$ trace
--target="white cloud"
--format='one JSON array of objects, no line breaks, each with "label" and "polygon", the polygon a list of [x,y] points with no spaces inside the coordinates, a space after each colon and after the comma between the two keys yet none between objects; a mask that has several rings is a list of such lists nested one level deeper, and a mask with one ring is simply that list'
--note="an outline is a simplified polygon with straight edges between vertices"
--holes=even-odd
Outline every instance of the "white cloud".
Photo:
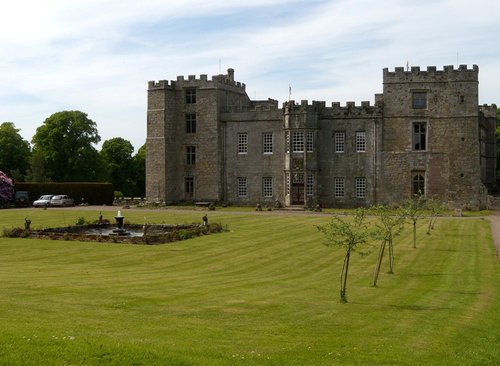
[{"label": "white cloud", "polygon": [[321,1],[257,0],[251,2],[186,0],[176,1],[153,0],[138,2],[130,0],[34,1],[4,3],[0,18],[0,86],[0,121],[13,121],[28,140],[47,116],[63,109],[80,109],[96,122],[103,140],[118,136],[129,139],[137,149],[145,140],[146,92],[148,80],[175,79],[177,75],[217,74],[229,67],[236,68],[236,79],[246,84],[249,97],[261,99],[275,98],[282,102],[288,98],[288,85],[292,84],[294,100],[352,101],[373,100],[373,95],[382,91],[382,68],[404,66],[408,60],[411,65],[442,67],[449,64],[459,63],[480,65],[480,103],[496,103],[500,73],[498,67],[500,56],[496,49],[500,36],[496,17],[500,12],[500,3],[478,0],[472,4],[463,0],[452,0],[410,2],[399,0],[325,0]]}]

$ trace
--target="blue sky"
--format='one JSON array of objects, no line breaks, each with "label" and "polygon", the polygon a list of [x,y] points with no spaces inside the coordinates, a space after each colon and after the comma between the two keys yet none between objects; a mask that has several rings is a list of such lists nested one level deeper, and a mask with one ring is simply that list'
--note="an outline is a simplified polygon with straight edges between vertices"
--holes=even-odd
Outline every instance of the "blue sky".
[{"label": "blue sky", "polygon": [[174,80],[179,75],[219,74],[231,67],[235,69],[235,80],[245,83],[248,96],[253,99],[277,99],[280,104],[288,98],[288,86],[292,86],[292,100],[320,100],[344,104],[348,101],[374,101],[374,94],[382,92],[382,69],[408,65],[421,67],[466,64],[470,67],[476,63],[480,69],[480,104],[500,104],[500,29],[499,25],[500,2],[488,0],[419,0],[254,0],[250,2],[232,0],[146,0],[142,1],[122,0],[27,0],[3,4],[0,16],[0,122],[12,121],[28,141],[47,117],[61,110],[81,110],[97,123],[102,142],[113,137],[124,137],[138,149],[146,140],[146,93],[148,80]]}]

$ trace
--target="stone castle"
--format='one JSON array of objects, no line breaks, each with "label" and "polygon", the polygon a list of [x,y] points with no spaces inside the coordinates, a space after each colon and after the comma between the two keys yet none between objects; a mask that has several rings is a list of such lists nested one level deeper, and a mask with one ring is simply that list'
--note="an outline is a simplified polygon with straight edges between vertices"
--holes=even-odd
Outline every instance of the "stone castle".
[{"label": "stone castle", "polygon": [[148,88],[146,181],[147,201],[176,202],[215,202],[239,205],[331,207],[352,207],[398,203],[419,193],[448,202],[449,207],[480,208],[488,206],[488,190],[495,187],[496,154],[495,149],[496,105],[478,106],[478,66],[461,65],[457,68],[446,66],[441,71],[432,66],[423,71],[420,67],[383,69],[383,94],[375,94],[375,104],[347,102],[345,106],[334,102],[328,107],[325,102],[287,101],[280,108],[276,100],[270,99],[263,101],[251,100],[246,93],[245,84],[234,81],[234,69],[228,69],[226,75],[177,77],[175,81],[150,81]]}]

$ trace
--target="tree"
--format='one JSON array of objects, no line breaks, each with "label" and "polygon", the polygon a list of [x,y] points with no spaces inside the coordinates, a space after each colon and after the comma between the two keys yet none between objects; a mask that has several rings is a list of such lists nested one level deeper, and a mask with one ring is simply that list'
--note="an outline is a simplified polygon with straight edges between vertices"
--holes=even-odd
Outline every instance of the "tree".
[{"label": "tree", "polygon": [[5,205],[9,205],[12,201],[14,195],[14,191],[12,179],[7,176],[4,172],[0,171],[0,207],[4,206]]},{"label": "tree", "polygon": [[407,219],[411,221],[413,230],[413,248],[416,248],[416,228],[418,220],[424,217],[424,206],[425,204],[423,195],[416,195],[414,199],[409,199],[403,203],[403,209],[404,215]]},{"label": "tree", "polygon": [[135,185],[136,190],[134,195],[143,197],[145,194],[145,174],[146,148],[146,144],[145,144],[139,148],[136,154],[133,158],[133,164],[134,170],[133,174]]},{"label": "tree", "polygon": [[395,212],[388,207],[382,205],[378,205],[372,208],[378,219],[375,225],[376,229],[374,230],[373,235],[376,239],[381,240],[376,269],[374,275],[373,286],[376,286],[386,245],[388,246],[389,254],[389,273],[394,273],[394,258],[393,241],[401,232],[404,226],[405,216],[400,212]]},{"label": "tree", "polygon": [[62,111],[52,115],[45,120],[42,126],[38,127],[32,140],[34,153],[40,154],[44,157],[46,176],[54,181],[96,181],[102,178],[105,172],[101,157],[93,146],[101,140],[95,122],[88,118],[86,114],[80,111]]},{"label": "tree", "polygon": [[134,178],[134,169],[132,156],[134,149],[133,145],[127,140],[120,137],[116,137],[105,141],[102,146],[100,153],[107,166],[109,177],[115,188],[115,190],[121,191],[124,195],[129,196],[134,194],[134,189],[135,185]]},{"label": "tree", "polygon": [[[345,303],[347,300],[346,291],[349,266],[351,252],[356,250],[360,246],[367,243],[368,235],[368,231],[365,222],[365,209],[361,208],[356,210],[353,220],[344,219],[338,216],[334,216],[330,222],[326,225],[317,227],[319,231],[325,235],[325,246],[336,246],[344,248],[345,252],[340,278],[340,301]],[[360,254],[365,254],[367,253],[360,252]]]},{"label": "tree", "polygon": [[443,213],[444,209],[444,205],[443,204],[439,199],[430,197],[426,200],[425,205],[429,213],[429,219],[427,233],[429,235],[431,234],[431,230],[434,229],[434,226],[438,216]]},{"label": "tree", "polygon": [[15,125],[11,122],[5,122],[0,125],[0,170],[4,171],[12,176],[17,180],[24,180],[28,170],[31,152],[31,150],[29,142],[23,139],[19,133],[20,130],[15,128]]}]

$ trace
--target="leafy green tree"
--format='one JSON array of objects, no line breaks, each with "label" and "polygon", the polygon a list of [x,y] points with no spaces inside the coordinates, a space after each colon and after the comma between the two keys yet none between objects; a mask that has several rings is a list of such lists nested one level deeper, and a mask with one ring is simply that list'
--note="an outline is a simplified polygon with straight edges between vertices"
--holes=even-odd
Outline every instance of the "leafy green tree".
[{"label": "leafy green tree", "polygon": [[20,130],[15,128],[15,125],[11,122],[5,122],[0,125],[0,169],[8,174],[15,179],[22,181],[25,177],[29,168],[29,165],[31,150],[29,142],[23,139],[19,133]]},{"label": "leafy green tree", "polygon": [[134,177],[134,169],[132,156],[134,149],[133,145],[127,140],[120,137],[116,137],[105,141],[102,146],[100,153],[106,164],[109,177],[114,186],[115,190],[120,191],[126,196],[133,195],[135,186]]},{"label": "leafy green tree", "polygon": [[104,165],[99,154],[93,145],[100,141],[96,123],[88,118],[86,114],[80,111],[62,111],[52,115],[45,120],[42,126],[38,127],[32,140],[33,146],[33,152],[43,156],[45,163],[45,173],[48,178],[54,181],[99,181],[105,174]]},{"label": "leafy green tree", "polygon": [[134,195],[142,197],[145,195],[145,172],[146,150],[146,144],[145,144],[139,148],[136,154],[133,158],[133,167],[134,169],[133,174],[135,185],[135,191]]},{"label": "leafy green tree", "polygon": [[374,275],[373,286],[376,286],[385,249],[387,245],[389,252],[389,273],[394,273],[394,259],[393,240],[400,234],[404,227],[405,217],[402,212],[396,212],[388,207],[383,205],[377,205],[372,208],[372,210],[377,217],[376,228],[373,232],[373,236],[377,239],[381,241],[376,269]]},{"label": "leafy green tree", "polygon": [[[345,252],[340,278],[340,301],[345,303],[347,300],[346,291],[349,266],[351,253],[356,250],[361,246],[368,243],[367,242],[369,235],[368,229],[365,220],[365,209],[361,208],[357,209],[353,219],[343,218],[335,215],[327,225],[317,227],[319,231],[323,233],[325,237],[325,246],[335,246],[343,248]],[[366,252],[359,251],[360,254],[366,254]]]}]

